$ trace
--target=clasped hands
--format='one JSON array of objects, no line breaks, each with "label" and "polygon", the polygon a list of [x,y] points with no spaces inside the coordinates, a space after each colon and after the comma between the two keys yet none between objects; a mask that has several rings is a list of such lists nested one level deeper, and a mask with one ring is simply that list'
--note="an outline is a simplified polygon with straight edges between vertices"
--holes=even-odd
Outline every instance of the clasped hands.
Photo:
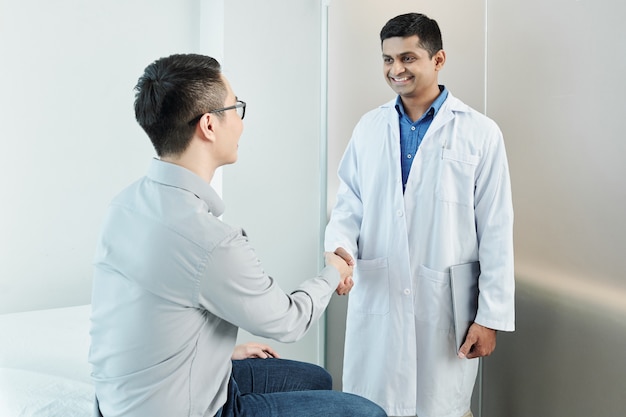
[{"label": "clasped hands", "polygon": [[[354,265],[355,263],[351,255],[343,248],[338,248],[335,253],[329,252],[325,252],[325,262],[327,266],[333,266],[339,271],[341,280],[336,290],[337,295],[346,295],[352,288],[354,284],[352,277]],[[280,358],[279,354],[270,346],[262,343],[253,342],[250,342],[235,346],[231,359],[234,360],[239,360],[251,358],[258,358],[262,359],[273,358]]]},{"label": "clasped hands", "polygon": [[351,255],[343,248],[339,247],[335,251],[334,253],[330,252],[325,252],[325,261],[326,265],[335,267],[340,272],[340,282],[336,290],[337,295],[347,295],[354,285],[354,282],[352,278],[355,262]]}]

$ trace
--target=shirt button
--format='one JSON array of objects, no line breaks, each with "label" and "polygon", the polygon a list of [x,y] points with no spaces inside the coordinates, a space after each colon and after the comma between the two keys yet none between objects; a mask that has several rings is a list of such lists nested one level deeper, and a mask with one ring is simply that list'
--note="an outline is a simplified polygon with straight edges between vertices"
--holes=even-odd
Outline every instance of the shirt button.
[{"label": "shirt button", "polygon": [[411,159],[412,157],[411,153],[410,155],[409,153],[407,156],[408,159]]},{"label": "shirt button", "polygon": [[415,126],[411,126],[411,130],[414,131],[416,129]]},{"label": "shirt button", "polygon": [[401,217],[403,216],[403,212],[402,210],[398,210],[397,212],[397,216]]},{"label": "shirt button", "polygon": [[411,293],[410,289],[405,289],[404,292],[405,295],[409,295]]}]

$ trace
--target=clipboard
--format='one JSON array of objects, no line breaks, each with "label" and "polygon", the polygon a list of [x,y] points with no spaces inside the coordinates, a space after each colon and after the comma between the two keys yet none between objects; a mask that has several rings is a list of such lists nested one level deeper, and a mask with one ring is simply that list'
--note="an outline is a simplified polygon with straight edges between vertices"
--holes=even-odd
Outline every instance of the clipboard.
[{"label": "clipboard", "polygon": [[478,261],[450,267],[450,281],[452,297],[452,307],[456,347],[457,351],[464,342],[469,328],[474,321],[477,313],[479,292],[478,281],[480,273],[480,263]]}]

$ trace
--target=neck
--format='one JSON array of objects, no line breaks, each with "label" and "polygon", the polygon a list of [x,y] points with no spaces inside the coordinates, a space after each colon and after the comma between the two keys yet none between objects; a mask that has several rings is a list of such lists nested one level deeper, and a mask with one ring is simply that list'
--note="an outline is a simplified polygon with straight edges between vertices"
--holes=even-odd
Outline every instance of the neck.
[{"label": "neck", "polygon": [[178,155],[172,155],[164,156],[160,158],[162,161],[175,164],[185,168],[191,171],[202,178],[206,182],[210,184],[217,168],[216,164],[209,158],[209,154],[199,149],[194,145],[196,142],[192,140],[192,141],[186,150],[182,153]]},{"label": "neck", "polygon": [[413,121],[418,120],[430,107],[439,95],[441,92],[438,85],[436,83],[434,87],[427,90],[416,96],[401,96],[402,103],[407,114]]}]

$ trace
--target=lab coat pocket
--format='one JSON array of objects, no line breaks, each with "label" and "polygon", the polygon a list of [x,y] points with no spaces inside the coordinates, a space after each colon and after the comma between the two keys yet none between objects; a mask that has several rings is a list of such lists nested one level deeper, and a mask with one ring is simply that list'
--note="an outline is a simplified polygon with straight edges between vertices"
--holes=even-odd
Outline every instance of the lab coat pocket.
[{"label": "lab coat pocket", "polygon": [[363,259],[358,259],[356,263],[354,279],[355,283],[349,295],[350,299],[349,306],[352,311],[367,314],[385,314],[389,312],[389,281],[388,258],[378,258],[369,260]]},{"label": "lab coat pocket", "polygon": [[426,324],[429,326],[444,330],[448,330],[452,328],[452,313],[450,279],[450,274],[447,272],[439,272],[420,265],[418,269],[415,297],[415,308],[416,320]]},{"label": "lab coat pocket", "polygon": [[466,206],[473,206],[476,168],[479,162],[480,157],[476,155],[462,153],[453,151],[449,149],[443,149],[442,154],[439,181],[437,187],[436,193],[439,200]]}]

